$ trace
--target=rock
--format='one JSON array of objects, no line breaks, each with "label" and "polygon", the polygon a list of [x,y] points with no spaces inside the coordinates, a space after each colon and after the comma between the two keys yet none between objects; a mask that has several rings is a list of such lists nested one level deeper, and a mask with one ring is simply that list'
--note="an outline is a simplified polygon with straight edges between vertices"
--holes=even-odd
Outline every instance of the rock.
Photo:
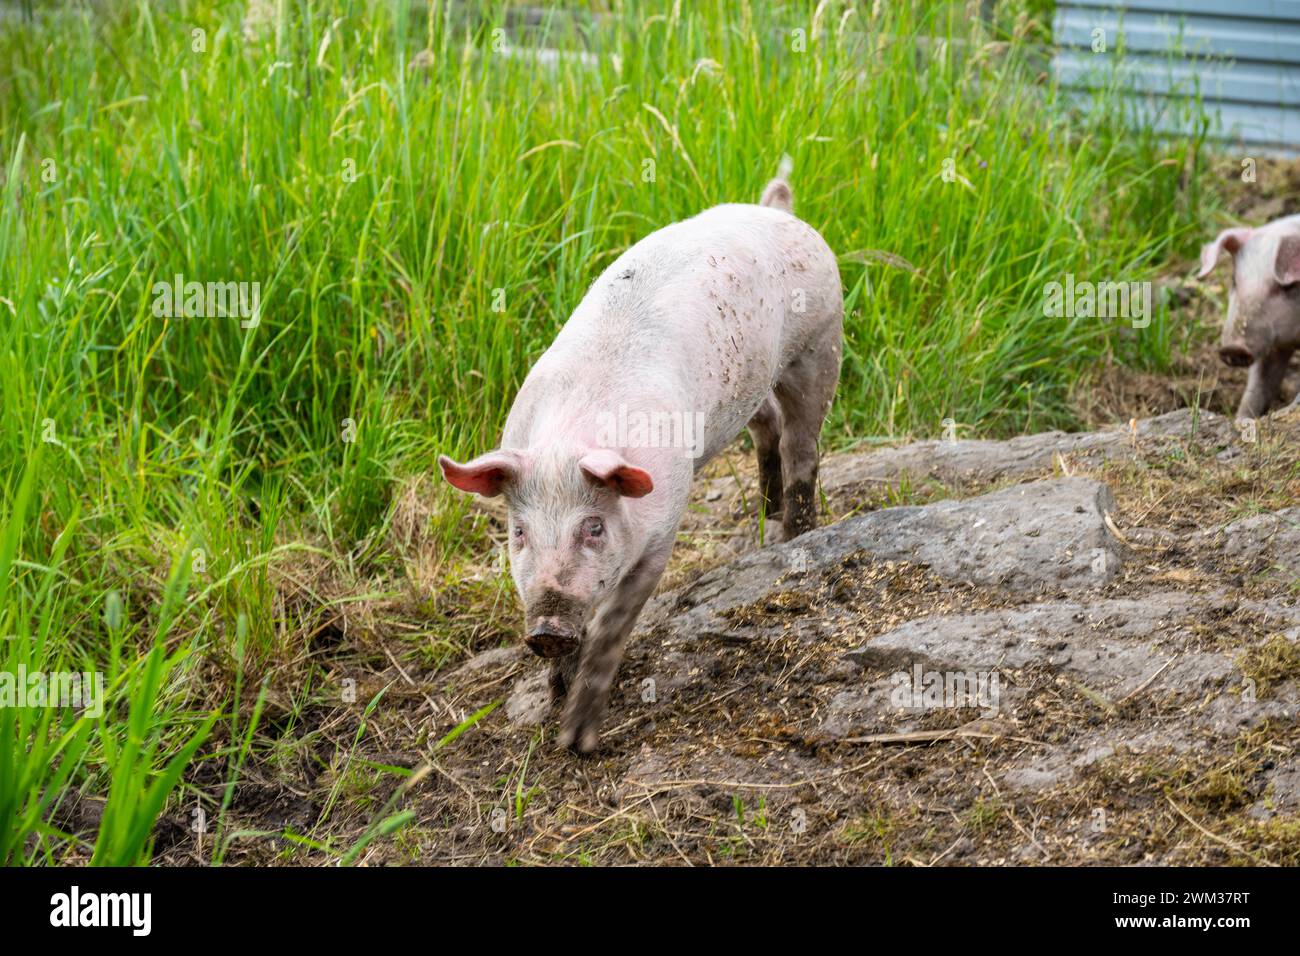
[{"label": "rock", "polygon": [[1170,550],[1178,548],[1182,541],[1176,534],[1160,529],[1138,527],[1125,529],[1124,533],[1127,543],[1135,547],[1156,550]]},{"label": "rock", "polygon": [[521,644],[488,649],[463,662],[448,675],[448,680],[461,680],[477,676],[487,671],[514,666],[524,660],[526,650]]},{"label": "rock", "polygon": [[[1047,788],[1120,749],[1129,752],[1180,752],[1192,748],[1205,733],[1228,740],[1266,721],[1288,721],[1294,697],[1256,701],[1242,697],[1236,650],[1200,650],[1200,635],[1218,626],[1227,600],[1224,591],[1188,592],[1164,590],[1131,597],[1078,597],[966,614],[938,614],[913,619],[872,638],[842,657],[877,675],[887,671],[888,676],[836,692],[827,705],[818,736],[831,741],[918,729],[923,715],[962,706],[1014,721],[1026,715],[1020,708],[1028,696],[1021,673],[1065,677],[1063,690],[1102,720],[1095,734],[1076,739],[1072,749],[1056,746],[1037,753],[1005,775],[1010,786],[1030,790]],[[1121,716],[1119,705],[1137,693],[1168,706],[1176,699],[1187,710],[1183,719],[1144,730],[1105,723]],[[1264,618],[1266,628],[1291,626],[1300,612],[1291,606],[1260,603],[1249,608]],[[935,688],[933,699],[918,694],[930,685]]]},{"label": "rock", "polygon": [[1232,522],[1219,529],[1224,554],[1229,560],[1257,571],[1279,569],[1292,575],[1300,574],[1300,507],[1290,507],[1277,512],[1259,514]]},{"label": "rock", "polygon": [[1294,688],[1281,687],[1273,688],[1267,698],[1253,698],[1245,692],[1244,677],[1238,673],[1221,692],[1213,696],[1197,709],[1194,722],[1222,739],[1231,739],[1266,722],[1290,723],[1296,718],[1296,696]]},{"label": "rock", "polygon": [[818,761],[794,752],[767,756],[756,759],[725,752],[711,745],[682,739],[660,750],[642,745],[615,790],[620,803],[665,790],[679,793],[687,787],[696,797],[712,797],[734,814],[734,801],[737,796],[743,797],[748,807],[757,809],[762,798],[773,813],[773,823],[784,824],[784,814],[777,812],[792,784],[801,779],[815,779],[824,769]]},{"label": "rock", "polygon": [[1267,792],[1246,811],[1254,819],[1268,819],[1280,814],[1293,819],[1300,813],[1300,763],[1292,756],[1273,769],[1268,776]]},{"label": "rock", "polygon": [[1045,850],[1040,844],[1034,843],[1026,843],[1019,848],[1016,853],[1016,858],[1019,863],[1031,864],[1041,862],[1047,855]]},{"label": "rock", "polygon": [[1026,790],[1043,790],[1054,786],[1063,776],[1063,767],[1059,761],[1054,765],[1045,760],[1037,760],[1032,764],[1006,772],[1003,776],[1004,781],[1014,787]]},{"label": "rock", "polygon": [[1001,779],[1012,788],[1025,791],[1038,792],[1051,789],[1076,776],[1080,771],[1116,754],[1116,745],[1109,743],[1095,743],[1062,747],[1051,747],[1030,757],[1019,765],[1005,771]]},{"label": "rock", "polygon": [[931,478],[948,483],[974,479],[989,480],[1054,470],[1057,455],[1082,465],[1092,466],[1111,459],[1134,458],[1182,440],[1197,440],[1219,445],[1230,445],[1238,439],[1231,420],[1210,412],[1184,409],[1137,422],[1135,431],[1125,427],[1086,433],[1049,432],[1003,440],[926,441],[872,452],[828,457],[821,468],[821,483],[828,496],[844,495],[859,487],[894,483],[905,476],[915,481]]},{"label": "rock", "polygon": [[[1184,409],[1136,422],[1134,429],[1124,426],[1094,432],[1070,433],[1055,431],[1003,440],[926,441],[872,451],[828,455],[822,459],[820,485],[836,513],[852,510],[863,491],[889,489],[907,479],[914,482],[932,479],[947,483],[986,482],[1059,473],[1058,455],[1067,468],[1095,466],[1107,460],[1162,455],[1174,446],[1192,444],[1238,451],[1243,447],[1231,420],[1211,412]],[[760,533],[755,513],[756,477],[739,482],[734,471],[697,479],[691,508],[682,522],[683,540],[702,532],[698,546],[724,561],[759,548]],[[763,536],[771,544],[779,535],[779,524],[768,523]]]},{"label": "rock", "polygon": [[841,691],[834,695],[827,706],[827,712],[820,729],[821,735],[832,740],[874,733],[892,732],[900,728],[888,719],[894,711],[890,701],[891,683],[887,681],[876,681],[867,686]]},{"label": "rock", "polygon": [[730,623],[718,618],[719,612],[756,602],[777,590],[811,586],[820,572],[836,566],[848,555],[860,552],[876,560],[905,560],[929,567],[938,576],[958,581],[1032,591],[1036,589],[1069,590],[1095,588],[1108,583],[1120,570],[1123,549],[1106,526],[1106,517],[1117,509],[1107,486],[1087,478],[1063,478],[1028,483],[971,499],[941,501],[931,505],[887,508],[817,529],[789,543],[768,547],[705,574],[691,584],[657,599],[646,614],[646,621],[676,619],[686,610],[689,632],[722,636],[732,631]]},{"label": "rock", "polygon": [[539,725],[548,716],[552,705],[548,670],[544,668],[538,668],[519,677],[515,682],[505,702],[505,708],[508,720],[515,726],[526,727]]},{"label": "rock", "polygon": [[1199,695],[1207,685],[1222,681],[1234,671],[1233,659],[1224,653],[1184,652],[1179,638],[1199,614],[1216,605],[1215,597],[1175,592],[1160,592],[1137,599],[1110,599],[1087,601],[1050,601],[1018,608],[969,614],[932,616],[913,620],[874,638],[845,657],[870,668],[906,671],[918,663],[927,671],[954,672],[1016,671],[1035,663],[1069,676],[1115,703],[1159,672],[1148,688],[1153,694],[1174,691],[1181,695]]}]

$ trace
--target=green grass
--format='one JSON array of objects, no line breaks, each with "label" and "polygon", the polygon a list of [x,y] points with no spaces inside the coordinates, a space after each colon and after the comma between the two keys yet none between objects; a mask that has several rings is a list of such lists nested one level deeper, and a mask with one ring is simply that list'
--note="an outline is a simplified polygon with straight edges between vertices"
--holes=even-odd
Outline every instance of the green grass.
[{"label": "green grass", "polygon": [[[1114,108],[1074,117],[1043,74],[1042,29],[1012,2],[989,28],[950,4],[825,4],[722,3],[622,3],[586,27],[558,19],[530,40],[599,55],[543,67],[493,50],[505,12],[400,2],[256,3],[266,16],[243,28],[241,3],[130,3],[37,5],[38,17],[0,33],[0,372],[1,630],[10,664],[104,670],[113,699],[98,726],[73,713],[0,711],[0,861],[146,861],[149,829],[198,751],[229,784],[255,748],[246,687],[301,649],[303,612],[277,604],[272,567],[315,549],[350,567],[385,567],[384,534],[399,481],[432,470],[437,451],[466,455],[492,446],[515,389],[595,276],[639,236],[718,201],[753,201],[785,152],[793,156],[796,209],[839,251],[848,314],[843,381],[825,439],[832,448],[866,436],[937,435],[948,416],[971,438],[1070,424],[1068,387],[1103,357],[1154,368],[1168,360],[1169,319],[1163,307],[1141,333],[1116,322],[1043,318],[1043,286],[1066,276],[1141,282],[1190,246],[1202,225],[1199,143],[1166,144],[1125,126]],[[261,321],[154,317],[154,284],[177,274],[198,281],[261,283]],[[72,793],[108,799],[93,846],[48,822]],[[422,532],[449,556],[467,548],[459,505],[437,511]],[[225,816],[231,788],[203,794]],[[104,625],[105,601],[121,602],[116,627]]]}]

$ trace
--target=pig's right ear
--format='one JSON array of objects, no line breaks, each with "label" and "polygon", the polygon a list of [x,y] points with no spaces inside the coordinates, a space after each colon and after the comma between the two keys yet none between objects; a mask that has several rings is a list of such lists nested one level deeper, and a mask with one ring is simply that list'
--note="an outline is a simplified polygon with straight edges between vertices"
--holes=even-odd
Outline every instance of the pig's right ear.
[{"label": "pig's right ear", "polygon": [[1253,230],[1248,227],[1237,227],[1222,231],[1215,240],[1203,246],[1200,255],[1200,268],[1196,278],[1204,278],[1213,270],[1222,252],[1226,252],[1233,256],[1249,238]]},{"label": "pig's right ear", "polygon": [[488,497],[499,496],[507,482],[517,481],[522,472],[522,457],[513,451],[500,450],[487,453],[462,465],[441,454],[438,460],[443,474],[447,481],[460,490]]}]

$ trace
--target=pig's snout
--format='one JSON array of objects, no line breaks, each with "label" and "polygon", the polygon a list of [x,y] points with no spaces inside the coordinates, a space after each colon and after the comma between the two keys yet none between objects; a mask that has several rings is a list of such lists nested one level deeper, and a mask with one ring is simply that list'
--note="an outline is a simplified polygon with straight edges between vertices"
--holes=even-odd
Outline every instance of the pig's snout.
[{"label": "pig's snout", "polygon": [[1251,365],[1253,358],[1252,353],[1242,345],[1225,345],[1219,348],[1219,358],[1226,364],[1233,367],[1245,367]]},{"label": "pig's snout", "polygon": [[548,659],[566,656],[578,649],[580,641],[579,632],[553,619],[536,622],[524,638],[526,644],[537,656]]},{"label": "pig's snout", "polygon": [[569,595],[554,589],[547,589],[538,594],[526,609],[525,643],[534,653],[543,658],[553,658],[565,656],[577,650],[583,637],[586,609],[582,602]]}]

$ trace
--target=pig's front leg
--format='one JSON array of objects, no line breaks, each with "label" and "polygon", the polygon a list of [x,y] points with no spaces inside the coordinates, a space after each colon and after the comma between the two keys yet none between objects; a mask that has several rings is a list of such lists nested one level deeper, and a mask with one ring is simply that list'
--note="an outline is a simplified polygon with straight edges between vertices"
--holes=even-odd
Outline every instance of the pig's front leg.
[{"label": "pig's front leg", "polygon": [[580,650],[553,661],[550,666],[549,677],[549,686],[552,703],[565,697],[569,689],[575,682],[580,662]]},{"label": "pig's front leg", "polygon": [[637,617],[663,572],[672,549],[673,537],[664,545],[652,546],[618,584],[610,598],[598,611],[587,631],[577,675],[569,683],[558,742],[560,747],[573,748],[583,754],[592,752],[598,745],[600,725],[607,709],[610,688],[622,657],[627,638]]},{"label": "pig's front leg", "polygon": [[1249,368],[1247,385],[1237,412],[1237,418],[1255,418],[1262,417],[1279,397],[1281,383],[1285,375],[1292,351],[1268,353],[1256,359]]}]

